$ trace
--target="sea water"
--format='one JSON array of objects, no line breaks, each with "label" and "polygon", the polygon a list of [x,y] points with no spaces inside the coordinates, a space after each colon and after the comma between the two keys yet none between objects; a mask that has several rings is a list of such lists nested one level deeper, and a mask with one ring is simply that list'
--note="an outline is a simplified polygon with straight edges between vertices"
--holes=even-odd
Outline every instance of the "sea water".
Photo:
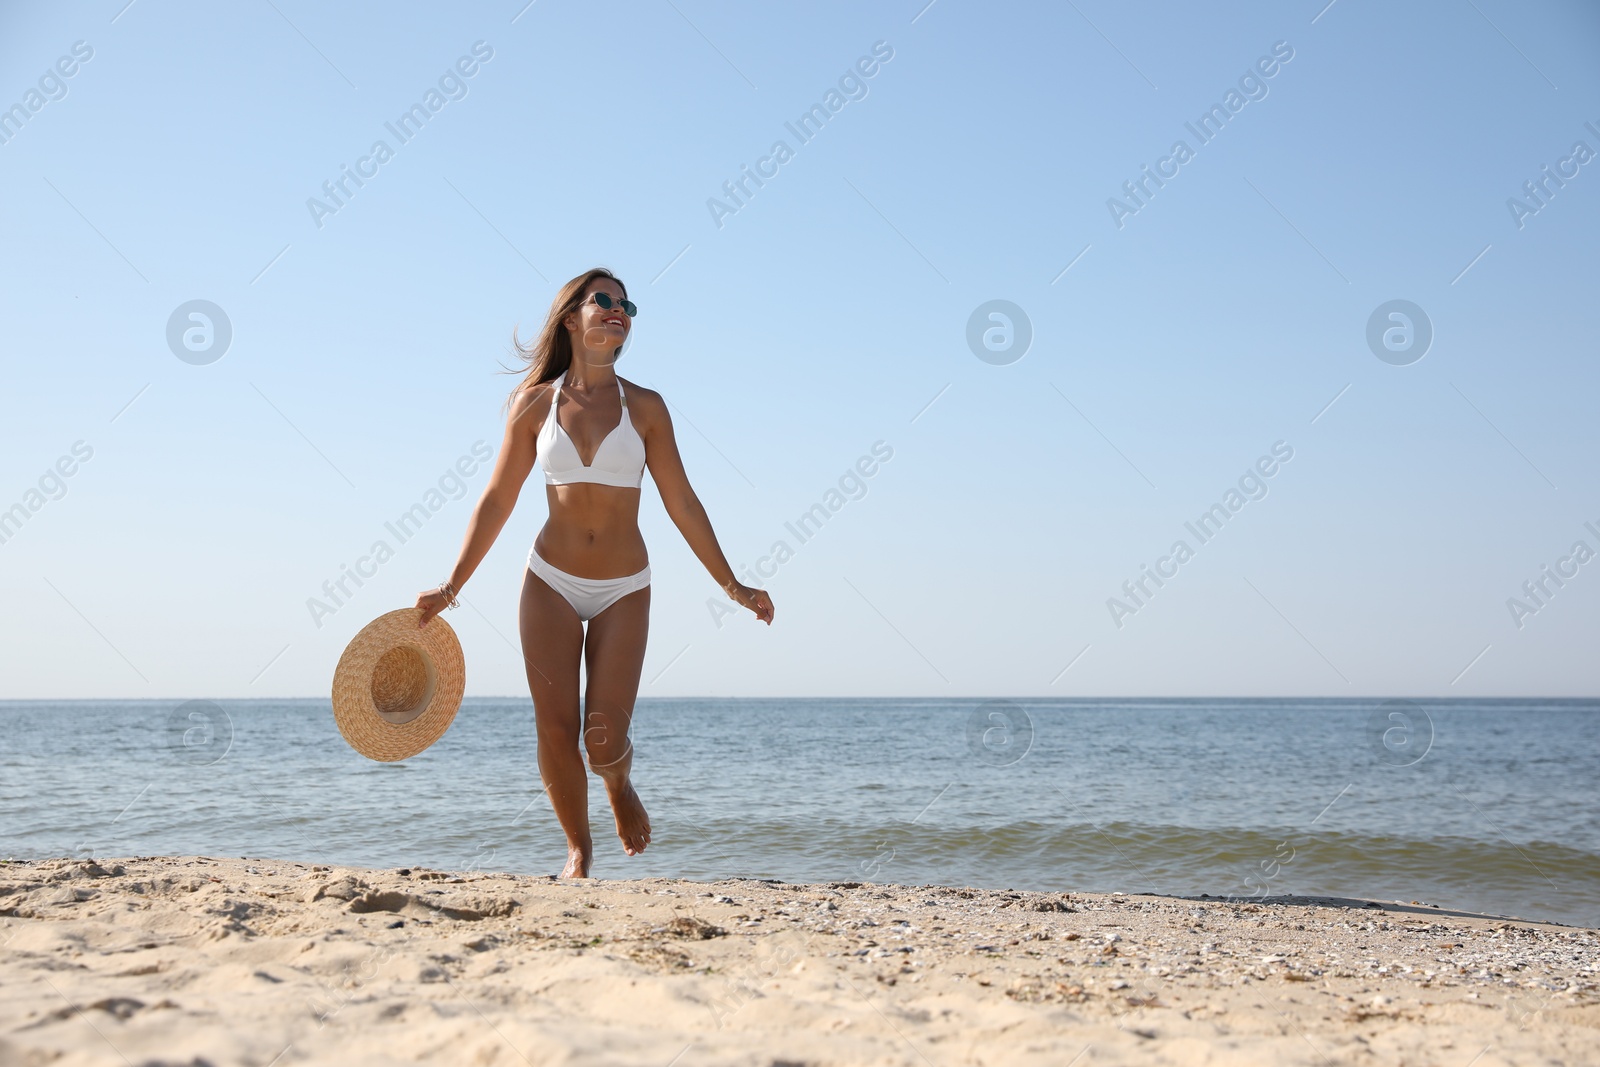
[{"label": "sea water", "polygon": [[[1246,899],[1294,894],[1364,897],[1600,927],[1600,702],[1585,700],[992,700],[974,699],[647,699],[636,707],[634,781],[650,813],[654,841],[640,857],[622,854],[598,778],[590,786],[596,877],[759,878],[1192,895]],[[533,710],[528,699],[469,698],[437,744],[403,763],[376,764],[344,744],[326,700],[0,702],[0,857],[200,854],[381,867],[404,866],[554,874],[565,860],[564,840],[538,779]]]}]

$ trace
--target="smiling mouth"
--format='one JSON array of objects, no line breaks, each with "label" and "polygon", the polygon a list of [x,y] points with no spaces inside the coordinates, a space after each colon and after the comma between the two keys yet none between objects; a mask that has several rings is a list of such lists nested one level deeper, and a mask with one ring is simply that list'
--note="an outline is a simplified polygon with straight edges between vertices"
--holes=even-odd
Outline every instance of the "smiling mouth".
[{"label": "smiling mouth", "polygon": [[602,321],[607,324],[612,324],[623,325],[623,321],[621,318],[613,317],[608,317]]}]

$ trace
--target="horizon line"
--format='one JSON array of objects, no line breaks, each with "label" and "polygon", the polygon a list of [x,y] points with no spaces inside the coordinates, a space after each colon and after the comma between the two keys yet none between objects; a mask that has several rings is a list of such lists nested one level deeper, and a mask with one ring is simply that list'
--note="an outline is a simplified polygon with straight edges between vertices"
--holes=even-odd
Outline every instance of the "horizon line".
[{"label": "horizon line", "polygon": [[[919,700],[943,702],[988,701],[1123,701],[1196,700],[1233,701],[1307,701],[1350,702],[1402,700],[1457,701],[1577,701],[1600,702],[1600,694],[1488,694],[1466,695],[1452,694],[1343,696],[1280,694],[1258,695],[1226,694],[1018,695],[970,694],[949,696],[907,695],[710,695],[638,696],[637,701],[820,700]],[[327,695],[299,696],[274,695],[207,697],[185,696],[149,697],[0,697],[0,705],[20,703],[79,703],[100,702],[157,703],[200,700],[221,701],[332,701]],[[530,695],[466,694],[461,700],[482,700],[532,702]]]}]

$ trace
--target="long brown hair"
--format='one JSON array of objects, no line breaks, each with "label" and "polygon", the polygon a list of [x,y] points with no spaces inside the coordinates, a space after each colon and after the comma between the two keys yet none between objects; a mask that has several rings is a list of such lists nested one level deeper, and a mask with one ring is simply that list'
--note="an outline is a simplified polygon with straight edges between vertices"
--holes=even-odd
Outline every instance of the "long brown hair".
[{"label": "long brown hair", "polygon": [[[553,301],[549,314],[539,333],[524,345],[513,330],[513,344],[518,356],[528,367],[522,380],[512,392],[512,399],[523,389],[542,382],[552,381],[570,368],[573,355],[571,336],[562,321],[582,304],[588,285],[598,277],[614,280],[627,296],[626,285],[606,267],[595,267],[573,278],[562,287]],[[518,368],[511,368],[508,373],[519,373]]]}]

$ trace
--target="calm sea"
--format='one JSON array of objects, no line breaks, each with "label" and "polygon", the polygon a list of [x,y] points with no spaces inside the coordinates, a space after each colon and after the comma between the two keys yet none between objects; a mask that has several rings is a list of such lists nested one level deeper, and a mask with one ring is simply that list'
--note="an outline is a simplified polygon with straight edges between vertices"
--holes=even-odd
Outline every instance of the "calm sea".
[{"label": "calm sea", "polygon": [[[1600,701],[1161,700],[686,699],[641,701],[635,718],[635,783],[651,812],[655,842],[632,860],[616,844],[598,780],[592,784],[598,877],[770,878],[1248,897],[1294,893],[1366,896],[1600,927]],[[0,856],[192,854],[553,874],[564,860],[563,839],[538,783],[532,705],[526,699],[468,699],[448,733],[431,749],[399,765],[368,762],[342,742],[327,701],[0,702]]]}]

